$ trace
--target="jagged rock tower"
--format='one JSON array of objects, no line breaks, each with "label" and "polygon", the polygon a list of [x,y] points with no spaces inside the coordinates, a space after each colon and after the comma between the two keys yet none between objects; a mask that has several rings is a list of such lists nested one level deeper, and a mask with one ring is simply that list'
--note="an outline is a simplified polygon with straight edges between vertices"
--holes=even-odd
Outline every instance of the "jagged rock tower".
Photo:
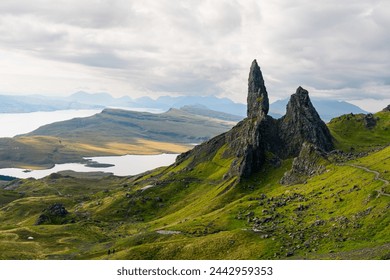
[{"label": "jagged rock tower", "polygon": [[256,60],[254,60],[251,66],[248,81],[248,85],[247,108],[247,114],[248,118],[267,115],[269,110],[269,105],[268,94],[266,90],[262,73],[258,65]]},{"label": "jagged rock tower", "polygon": [[276,140],[274,136],[277,134],[275,120],[271,117],[267,115],[269,110],[269,101],[262,73],[255,59],[251,66],[248,79],[247,112],[247,118],[226,134],[226,139],[229,144],[230,155],[236,156],[236,160],[232,164],[230,171],[230,175],[238,175],[239,178],[244,177],[248,177],[252,174],[260,170],[266,160],[266,153],[270,148],[268,144]]},{"label": "jagged rock tower", "polygon": [[333,148],[332,138],[326,125],[320,118],[309,98],[308,91],[300,87],[292,96],[287,106],[287,111],[285,116],[277,120],[267,115],[269,110],[269,101],[262,73],[255,59],[250,68],[248,83],[248,97],[247,118],[240,122],[229,131],[210,140],[179,156],[176,163],[179,163],[191,157],[193,158],[190,167],[202,162],[212,159],[218,150],[225,146],[224,157],[234,158],[226,177],[237,177],[238,181],[260,171],[266,162],[276,165],[283,159],[298,156],[304,143],[308,143],[316,149],[327,152]]}]

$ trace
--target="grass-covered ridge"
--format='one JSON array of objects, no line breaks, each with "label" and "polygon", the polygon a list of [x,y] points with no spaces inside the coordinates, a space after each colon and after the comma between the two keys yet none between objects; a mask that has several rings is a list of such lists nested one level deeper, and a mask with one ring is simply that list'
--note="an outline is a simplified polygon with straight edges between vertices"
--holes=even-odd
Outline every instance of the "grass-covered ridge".
[{"label": "grass-covered ridge", "polygon": [[345,115],[332,119],[328,126],[335,140],[336,148],[349,152],[358,152],[370,150],[390,144],[390,112],[385,112],[381,111],[372,116],[376,123],[373,127],[367,126],[365,119],[368,115],[360,114],[351,114]]}]

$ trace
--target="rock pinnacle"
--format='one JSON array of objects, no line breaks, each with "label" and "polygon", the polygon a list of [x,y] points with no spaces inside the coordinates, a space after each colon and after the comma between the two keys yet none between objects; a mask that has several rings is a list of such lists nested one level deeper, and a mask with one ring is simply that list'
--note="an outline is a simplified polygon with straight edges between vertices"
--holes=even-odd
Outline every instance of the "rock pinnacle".
[{"label": "rock pinnacle", "polygon": [[248,105],[247,110],[247,117],[252,118],[267,115],[269,110],[269,103],[268,96],[264,82],[263,76],[259,66],[258,65],[256,60],[254,60],[251,66],[248,81],[248,94],[247,101]]},{"label": "rock pinnacle", "polygon": [[329,130],[326,125],[322,120],[312,104],[307,90],[301,87],[297,87],[296,93],[292,94],[289,102],[287,106],[286,114],[280,121],[280,127],[279,134],[285,144],[283,149],[286,149],[284,156],[297,156],[301,149],[302,143],[307,142],[313,144],[324,151],[330,151],[333,147],[333,141]]}]

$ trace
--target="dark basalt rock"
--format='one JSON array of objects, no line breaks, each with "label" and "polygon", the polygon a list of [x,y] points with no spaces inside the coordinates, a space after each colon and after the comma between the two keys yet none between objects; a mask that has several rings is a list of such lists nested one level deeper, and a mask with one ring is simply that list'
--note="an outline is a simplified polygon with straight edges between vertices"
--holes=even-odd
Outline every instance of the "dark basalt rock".
[{"label": "dark basalt rock", "polygon": [[261,71],[255,59],[250,69],[248,81],[248,117],[239,123],[229,131],[214,138],[186,153],[179,156],[176,163],[179,163],[192,156],[194,159],[189,166],[190,169],[199,162],[210,159],[214,156],[216,151],[226,144],[229,146],[224,154],[226,158],[235,157],[227,176],[247,177],[255,172],[259,171],[265,160],[265,153],[268,149],[269,144],[277,133],[277,129],[276,121],[271,117],[267,115],[269,108],[269,103],[268,96]]},{"label": "dark basalt rock", "polygon": [[268,94],[266,90],[261,70],[254,59],[250,69],[248,81],[248,103],[247,118],[240,122],[229,131],[197,146],[192,150],[178,156],[176,165],[192,157],[192,162],[188,165],[190,169],[202,162],[211,160],[219,149],[227,145],[222,157],[234,159],[228,172],[223,179],[236,176],[239,182],[240,178],[248,177],[260,170],[267,161],[274,166],[280,163],[280,159],[299,156],[303,142],[310,143],[324,151],[330,151],[333,147],[332,137],[326,125],[320,118],[312,104],[308,95],[308,91],[299,87],[288,103],[286,115],[280,119],[276,120],[267,115],[269,108]]},{"label": "dark basalt rock", "polygon": [[363,119],[363,122],[366,128],[371,129],[376,126],[376,121],[377,121],[373,114],[369,113],[370,114],[365,115]]},{"label": "dark basalt rock", "polygon": [[276,136],[277,132],[276,120],[269,116],[264,116],[251,119],[246,119],[240,123],[230,131],[226,133],[226,142],[229,148],[227,149],[226,154],[229,157],[236,157],[236,160],[232,163],[229,174],[233,176],[238,175],[241,177],[247,177],[260,170],[263,165],[266,161],[266,155],[267,151],[272,150],[270,143],[276,143],[278,140]]},{"label": "dark basalt rock", "polygon": [[256,59],[252,63],[250,70],[248,81],[247,114],[248,118],[263,116],[267,115],[269,110],[269,105],[268,94],[266,90],[262,73],[258,65]]},{"label": "dark basalt rock", "polygon": [[390,112],[390,105],[389,105],[383,109],[382,112]]},{"label": "dark basalt rock", "polygon": [[64,219],[69,213],[62,204],[58,203],[56,203],[43,210],[43,212],[38,218],[35,224],[37,225],[46,224],[58,224],[64,222]]},{"label": "dark basalt rock", "polygon": [[286,185],[291,185],[295,184],[304,183],[308,177],[321,174],[325,171],[325,164],[327,160],[326,153],[314,145],[309,143],[305,142],[302,146],[298,157],[294,158],[291,170],[286,172],[279,183]]},{"label": "dark basalt rock", "polygon": [[311,102],[307,91],[301,87],[298,87],[295,94],[291,95],[291,97],[287,107],[286,115],[280,119],[280,128],[279,133],[283,143],[285,143],[282,148],[282,156],[285,157],[297,156],[301,149],[302,143],[307,142],[314,144],[319,148],[325,151],[330,151],[333,147],[332,137],[329,130],[326,125],[321,119]]}]

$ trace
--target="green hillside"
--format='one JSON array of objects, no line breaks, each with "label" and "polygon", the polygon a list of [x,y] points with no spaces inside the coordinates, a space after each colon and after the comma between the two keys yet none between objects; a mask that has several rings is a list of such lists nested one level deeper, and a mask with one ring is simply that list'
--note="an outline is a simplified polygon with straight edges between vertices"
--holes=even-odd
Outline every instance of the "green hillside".
[{"label": "green hillside", "polygon": [[[268,166],[261,172],[233,187],[234,178],[227,181],[222,179],[232,160],[223,158],[223,147],[211,161],[188,169],[188,161],[176,166],[158,169],[140,176],[127,178],[110,177],[82,179],[66,175],[53,175],[41,180],[22,180],[13,182],[0,192],[0,259],[260,259],[310,258],[321,259],[381,259],[390,257],[390,218],[388,211],[390,204],[390,189],[389,184],[390,146],[354,161],[327,165],[325,173],[311,178],[305,183],[286,187],[279,184],[280,177],[290,168],[291,160],[284,161],[280,168]],[[42,211],[55,203],[62,203],[70,214],[62,223],[35,225]],[[361,168],[367,167],[372,171],[366,171]],[[375,176],[374,171],[378,172],[379,178]]]},{"label": "green hillside", "polygon": [[332,119],[328,126],[335,140],[336,148],[349,152],[349,151],[356,152],[372,150],[379,147],[379,148],[390,143],[390,112],[379,112],[373,115],[375,122],[375,126],[369,126],[365,120],[366,115],[362,114],[351,114],[345,115]]}]

